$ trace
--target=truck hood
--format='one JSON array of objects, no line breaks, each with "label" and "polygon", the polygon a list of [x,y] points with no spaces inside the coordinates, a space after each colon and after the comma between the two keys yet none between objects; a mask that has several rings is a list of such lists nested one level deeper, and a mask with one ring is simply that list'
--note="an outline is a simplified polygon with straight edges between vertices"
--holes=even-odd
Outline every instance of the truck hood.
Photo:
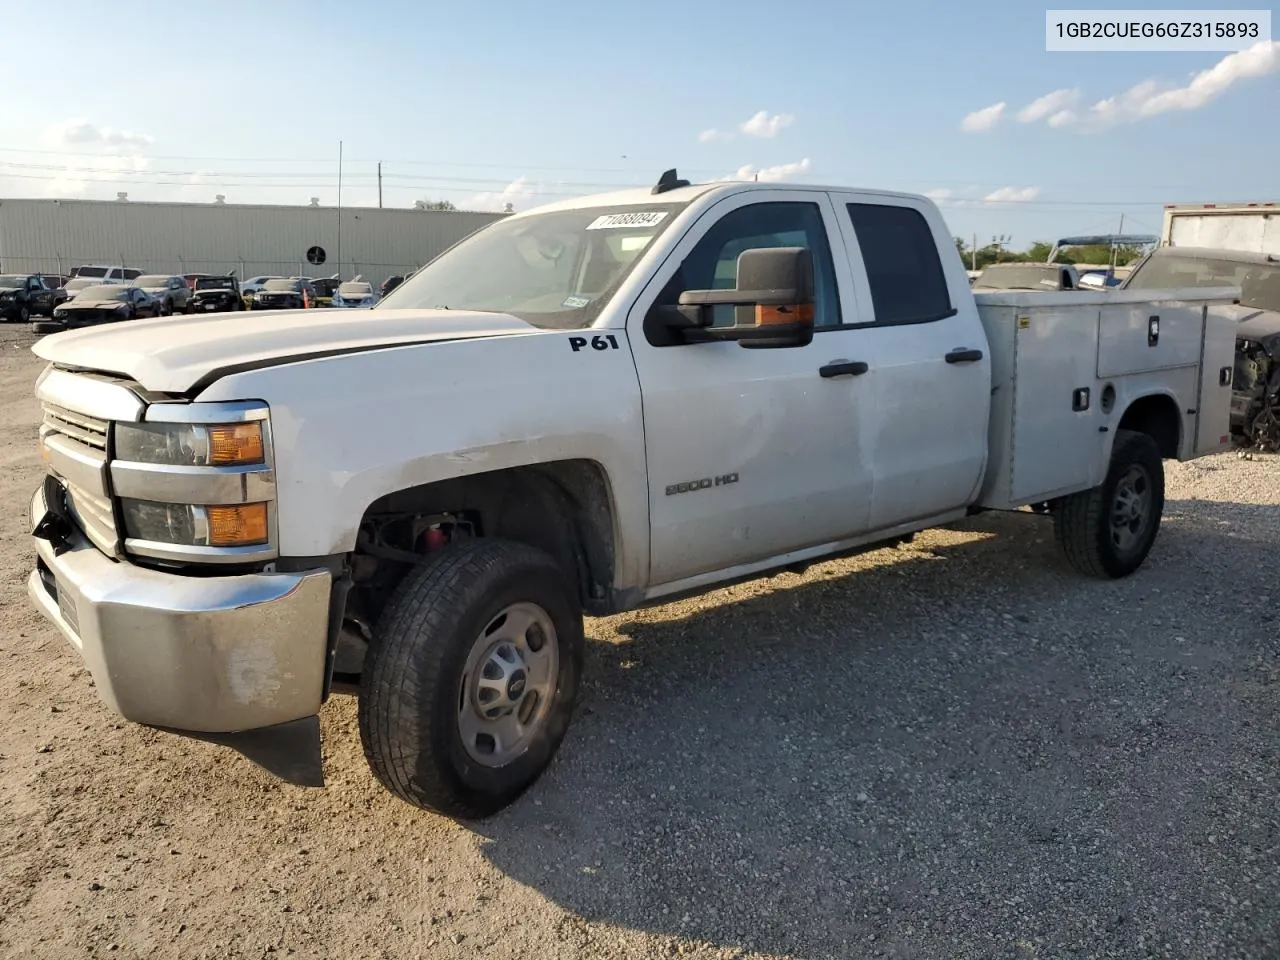
[{"label": "truck hood", "polygon": [[127,376],[151,391],[182,394],[225,373],[316,357],[419,343],[533,333],[538,329],[510,315],[462,311],[402,309],[355,313],[344,311],[296,310],[262,313],[242,312],[147,320],[61,332],[41,339],[31,348],[36,355],[57,365]]},{"label": "truck hood", "polygon": [[1238,323],[1236,333],[1237,339],[1263,340],[1280,335],[1280,312],[1237,304],[1229,308]]}]

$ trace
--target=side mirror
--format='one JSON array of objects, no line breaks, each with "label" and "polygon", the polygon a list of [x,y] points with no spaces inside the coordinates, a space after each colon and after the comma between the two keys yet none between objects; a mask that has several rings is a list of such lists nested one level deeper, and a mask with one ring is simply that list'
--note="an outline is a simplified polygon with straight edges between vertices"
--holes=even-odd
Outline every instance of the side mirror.
[{"label": "side mirror", "polygon": [[[735,289],[686,291],[681,294],[670,326],[679,329],[687,342],[738,341],[745,347],[794,347],[806,345],[812,341],[815,314],[812,256],[806,247],[752,248],[742,252],[737,259]],[[711,308],[718,305],[735,306],[736,321],[733,326],[711,327]]]}]

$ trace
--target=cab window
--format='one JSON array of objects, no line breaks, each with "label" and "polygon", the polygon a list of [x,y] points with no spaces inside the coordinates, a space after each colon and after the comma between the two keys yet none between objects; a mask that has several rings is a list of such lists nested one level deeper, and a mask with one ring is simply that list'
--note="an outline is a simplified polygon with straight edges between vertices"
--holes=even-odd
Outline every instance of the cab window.
[{"label": "cab window", "polygon": [[[731,289],[735,287],[738,255],[749,249],[799,246],[808,248],[813,256],[815,296],[815,329],[830,328],[841,324],[841,316],[833,259],[821,210],[817,204],[804,202],[769,202],[748,205],[729,212],[711,227],[685,259],[658,299],[658,304],[673,305],[685,290]],[[717,305],[712,308],[712,326],[733,326],[736,310],[743,310],[749,315],[741,318],[743,324],[753,323],[754,308]],[[657,329],[650,331],[650,342],[667,342]]]}]

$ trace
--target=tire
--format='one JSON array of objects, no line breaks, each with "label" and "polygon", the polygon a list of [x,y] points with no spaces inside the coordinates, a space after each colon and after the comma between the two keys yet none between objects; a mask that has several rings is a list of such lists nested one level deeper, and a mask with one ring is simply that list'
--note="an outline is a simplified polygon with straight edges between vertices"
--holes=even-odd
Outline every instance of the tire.
[{"label": "tire", "polygon": [[18,316],[18,321],[23,324],[30,322],[30,317],[31,315],[29,307],[25,304],[19,307]]},{"label": "tire", "polygon": [[31,324],[31,332],[39,334],[47,334],[59,332],[68,328],[63,324],[50,320],[44,321],[33,321]]},{"label": "tire", "polygon": [[[1157,537],[1164,503],[1164,477],[1161,453],[1154,440],[1147,434],[1120,429],[1116,437],[1106,478],[1100,486],[1062,498],[1053,512],[1056,539],[1069,563],[1080,573],[1101,578],[1120,578],[1130,575],[1143,564]],[[1129,522],[1122,522],[1122,511],[1129,516]]]},{"label": "tire", "polygon": [[[543,551],[508,541],[477,539],[452,544],[405,577],[380,618],[364,662],[358,700],[358,721],[366,759],[375,776],[389,791],[414,806],[460,819],[483,818],[507,806],[535,782],[552,760],[568,728],[576,698],[584,647],[582,619],[576,595],[556,562]],[[526,730],[503,750],[501,740],[485,731],[511,732],[513,719],[528,709]],[[498,722],[483,718],[480,705],[487,704],[500,715]],[[513,629],[521,622],[538,624],[541,630]]]}]

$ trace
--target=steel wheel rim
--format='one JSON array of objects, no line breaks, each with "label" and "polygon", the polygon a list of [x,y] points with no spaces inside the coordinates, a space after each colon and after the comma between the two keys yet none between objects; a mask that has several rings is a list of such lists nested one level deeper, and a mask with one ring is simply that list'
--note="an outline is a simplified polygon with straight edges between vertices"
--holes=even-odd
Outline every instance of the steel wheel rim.
[{"label": "steel wheel rim", "polygon": [[1117,483],[1111,506],[1109,532],[1113,546],[1122,554],[1135,548],[1146,534],[1152,513],[1153,487],[1151,479],[1146,469],[1137,464],[1131,464]]},{"label": "steel wheel rim", "polygon": [[493,617],[473,643],[465,664],[458,692],[458,729],[464,748],[473,761],[487,767],[502,767],[525,753],[548,719],[558,680],[558,638],[550,615],[537,604],[522,601],[508,606]]}]

